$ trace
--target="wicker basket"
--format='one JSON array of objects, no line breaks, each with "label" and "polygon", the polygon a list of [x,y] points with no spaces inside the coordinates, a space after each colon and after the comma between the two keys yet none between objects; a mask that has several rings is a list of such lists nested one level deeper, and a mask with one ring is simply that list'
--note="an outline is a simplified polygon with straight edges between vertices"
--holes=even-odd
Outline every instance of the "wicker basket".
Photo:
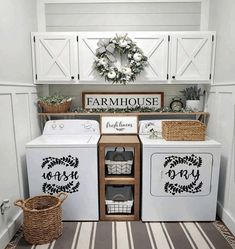
[{"label": "wicker basket", "polygon": [[107,190],[106,191],[106,198],[105,203],[107,208],[107,212],[108,214],[117,213],[130,213],[132,212],[133,202],[133,194],[130,186],[108,186]]},{"label": "wicker basket", "polygon": [[68,112],[71,106],[71,102],[73,101],[68,101],[63,103],[51,105],[49,105],[43,102],[39,101],[38,104],[39,106],[42,110],[42,112],[47,113],[64,113]]},{"label": "wicker basket", "polygon": [[21,207],[23,210],[24,216],[23,227],[23,231],[25,239],[28,243],[33,244],[45,244],[50,242],[59,237],[62,233],[63,224],[62,223],[62,214],[61,205],[68,195],[69,194],[61,192],[56,196],[45,195],[37,196],[30,198],[26,200],[17,200],[14,205]]},{"label": "wicker basket", "polygon": [[172,141],[204,141],[205,139],[206,125],[199,121],[194,121],[190,120],[192,121],[163,121],[162,124],[162,136],[165,140]]},{"label": "wicker basket", "polygon": [[110,174],[131,174],[133,162],[133,152],[131,151],[125,151],[125,149],[123,146],[123,151],[117,151],[117,146],[114,151],[108,151],[106,154],[105,159],[105,163],[107,167],[107,173]]}]

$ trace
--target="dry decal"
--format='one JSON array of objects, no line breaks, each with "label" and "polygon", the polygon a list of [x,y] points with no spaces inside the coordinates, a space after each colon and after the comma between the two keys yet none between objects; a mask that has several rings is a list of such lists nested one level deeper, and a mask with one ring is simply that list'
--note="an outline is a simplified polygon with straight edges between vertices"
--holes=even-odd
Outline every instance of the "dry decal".
[{"label": "dry decal", "polygon": [[60,158],[50,157],[43,158],[43,162],[41,166],[43,170],[43,172],[42,177],[45,181],[42,186],[42,190],[43,192],[48,194],[52,194],[60,192],[74,193],[79,191],[79,184],[80,186],[78,170],[79,162],[79,161],[77,157],[72,157],[70,154],[69,156]]},{"label": "dry decal", "polygon": [[196,193],[201,192],[203,184],[203,182],[199,180],[200,176],[200,168],[202,165],[202,158],[193,154],[192,155],[188,155],[184,157],[176,156],[173,155],[165,158],[164,167],[166,169],[165,174],[168,177],[169,181],[165,183],[165,192],[172,194],[172,195],[179,194],[183,193],[183,192],[195,194]]}]

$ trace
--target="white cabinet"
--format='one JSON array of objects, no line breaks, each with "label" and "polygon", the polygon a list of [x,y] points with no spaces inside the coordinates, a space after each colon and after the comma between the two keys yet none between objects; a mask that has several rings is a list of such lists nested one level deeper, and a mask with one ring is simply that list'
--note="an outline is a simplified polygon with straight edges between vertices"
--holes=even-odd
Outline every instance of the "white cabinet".
[{"label": "white cabinet", "polygon": [[[129,32],[128,35],[132,40],[136,42],[138,47],[142,49],[144,53],[148,58],[148,63],[145,69],[141,74],[137,76],[136,82],[141,81],[167,81],[168,40],[168,33],[144,32]],[[79,55],[80,67],[80,80],[83,81],[103,81],[103,80],[94,69],[93,65],[97,47],[97,44],[100,39],[109,38],[115,37],[116,33],[112,32],[106,32],[100,33],[89,32],[85,33],[79,33]],[[126,58],[122,58],[122,65],[128,63]],[[119,31],[118,35],[125,35],[125,33],[120,33]],[[116,67],[121,66],[117,64]],[[120,61],[116,62],[120,64]]]},{"label": "white cabinet", "polygon": [[170,68],[170,79],[172,83],[179,81],[210,81],[213,67],[213,52],[214,32],[179,32],[171,34],[171,45]]},{"label": "white cabinet", "polygon": [[52,80],[54,84],[55,83],[67,83],[65,82],[73,83],[77,82],[78,78],[78,63],[77,40],[77,33],[71,33],[67,32],[61,33],[54,33],[46,32],[44,33],[32,33],[33,51],[34,75],[35,83],[44,83],[46,82],[51,83]]},{"label": "white cabinet", "polygon": [[[128,36],[142,49],[148,60],[145,70],[138,75],[134,84],[141,84],[145,82],[153,84],[160,83],[169,83],[174,84],[179,83],[190,84],[199,82],[202,83],[211,83],[213,76],[213,70],[215,46],[215,32],[199,32],[128,32]],[[94,62],[98,40],[106,38],[112,38],[117,35],[125,35],[125,32],[46,32],[44,33],[32,33],[34,75],[35,83],[71,83],[77,83],[80,75],[80,83],[90,84],[103,83],[105,82],[94,69]],[[129,63],[126,57],[122,55],[114,64],[118,68]]]}]

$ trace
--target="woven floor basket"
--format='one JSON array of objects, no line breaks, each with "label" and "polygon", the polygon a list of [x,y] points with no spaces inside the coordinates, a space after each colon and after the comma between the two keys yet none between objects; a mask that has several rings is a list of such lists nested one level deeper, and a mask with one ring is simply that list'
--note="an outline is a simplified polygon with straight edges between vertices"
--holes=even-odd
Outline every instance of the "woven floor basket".
[{"label": "woven floor basket", "polygon": [[39,106],[42,110],[42,112],[47,113],[65,113],[69,111],[70,110],[71,104],[72,101],[68,101],[63,103],[53,105],[49,105],[39,101],[38,104]]},{"label": "woven floor basket", "polygon": [[165,140],[172,141],[205,141],[206,125],[199,121],[163,121],[162,124],[162,136]]},{"label": "woven floor basket", "polygon": [[24,237],[27,242],[31,244],[45,244],[50,242],[59,237],[62,233],[63,224],[62,223],[62,214],[61,205],[66,198],[68,194],[61,192],[56,196],[44,195],[40,196],[36,196],[32,198],[25,200],[17,200],[14,205],[21,207],[23,210],[24,217],[23,224],[23,229]]}]

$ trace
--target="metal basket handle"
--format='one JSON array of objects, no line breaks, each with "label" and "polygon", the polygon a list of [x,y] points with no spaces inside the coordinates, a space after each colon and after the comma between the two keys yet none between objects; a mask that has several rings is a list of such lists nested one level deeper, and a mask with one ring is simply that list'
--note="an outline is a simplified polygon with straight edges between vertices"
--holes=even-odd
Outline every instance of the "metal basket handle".
[{"label": "metal basket handle", "polygon": [[[115,147],[115,151],[114,149],[115,153],[119,147]],[[125,147],[121,147],[123,148],[123,152],[125,152]]]},{"label": "metal basket handle", "polygon": [[17,199],[14,203],[14,205],[22,208],[23,209],[25,209],[25,201],[20,199],[18,201]]},{"label": "metal basket handle", "polygon": [[58,197],[60,200],[62,204],[67,197],[68,197],[68,193],[63,192],[59,192],[61,193],[57,193],[59,194],[55,197]]}]

